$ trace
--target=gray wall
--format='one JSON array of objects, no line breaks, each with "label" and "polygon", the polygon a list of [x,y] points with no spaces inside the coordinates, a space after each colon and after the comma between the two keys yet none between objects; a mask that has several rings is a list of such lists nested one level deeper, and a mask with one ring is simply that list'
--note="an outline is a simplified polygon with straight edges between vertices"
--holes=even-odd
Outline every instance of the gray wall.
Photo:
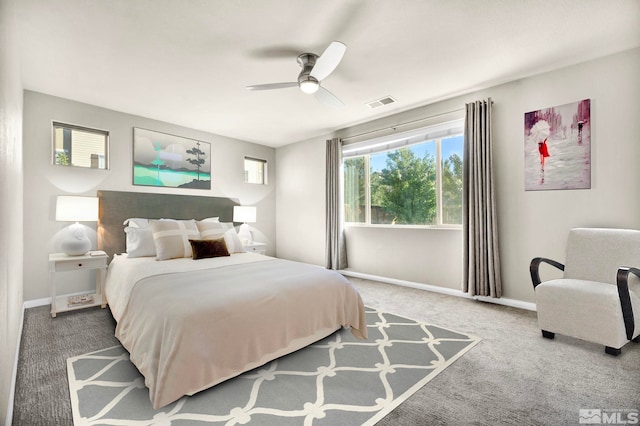
[{"label": "gray wall", "polygon": [[[278,175],[287,179],[277,182],[277,234],[278,256],[324,265],[324,227],[324,208],[325,140],[334,136],[346,137],[463,108],[465,103],[490,97],[494,100],[494,158],[498,203],[500,243],[504,297],[527,302],[534,301],[528,270],[530,258],[541,255],[563,261],[567,233],[570,228],[581,226],[619,227],[640,229],[640,199],[637,187],[640,177],[637,119],[640,115],[640,48],[479,91],[277,149]],[[449,288],[461,288],[462,253],[461,232],[457,230],[421,229],[407,230],[387,228],[352,227],[346,230],[350,270]],[[590,190],[524,191],[524,112],[578,101],[591,98],[592,136],[592,186]]]},{"label": "gray wall", "polygon": [[14,21],[14,3],[9,0],[0,0],[0,408],[0,423],[7,421],[12,409],[11,401],[13,372],[16,365],[23,303],[22,278],[23,241],[22,232],[22,172],[22,84],[19,72],[19,55],[15,38]]},{"label": "gray wall", "polygon": [[[24,300],[31,300],[49,297],[47,260],[49,253],[60,251],[60,233],[68,224],[55,221],[55,203],[57,195],[74,194],[95,196],[97,190],[111,190],[227,197],[238,199],[242,204],[257,206],[257,223],[252,225],[254,240],[268,243],[268,253],[275,254],[275,149],[140,117],[30,91],[24,91],[24,220],[26,225],[24,232]],[[208,190],[159,188],[132,185],[132,141],[133,127],[139,127],[212,143],[212,189]],[[52,165],[51,158],[51,128],[53,120],[110,131],[110,171]],[[265,159],[268,163],[268,185],[244,184],[244,155]],[[60,273],[57,278],[60,294],[90,289],[94,271],[81,271],[77,273]],[[95,224],[90,224],[88,233],[96,249]]]}]

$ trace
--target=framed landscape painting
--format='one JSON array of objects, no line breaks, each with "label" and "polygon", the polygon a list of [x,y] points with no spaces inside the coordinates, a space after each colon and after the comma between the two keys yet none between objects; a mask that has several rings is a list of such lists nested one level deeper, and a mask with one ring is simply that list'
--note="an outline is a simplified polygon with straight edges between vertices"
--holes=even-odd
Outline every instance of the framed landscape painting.
[{"label": "framed landscape painting", "polygon": [[525,191],[540,190],[589,189],[591,185],[591,127],[590,98],[576,102],[525,113],[524,119],[525,175]]},{"label": "framed landscape painting", "polygon": [[133,185],[179,188],[204,189],[211,189],[211,144],[201,141],[139,128],[133,128]]}]

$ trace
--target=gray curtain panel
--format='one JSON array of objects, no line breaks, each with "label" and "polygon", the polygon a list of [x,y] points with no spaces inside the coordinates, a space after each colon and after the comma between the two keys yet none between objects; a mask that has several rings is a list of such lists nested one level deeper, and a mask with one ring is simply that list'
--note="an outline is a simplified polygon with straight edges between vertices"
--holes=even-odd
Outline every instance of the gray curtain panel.
[{"label": "gray curtain panel", "polygon": [[343,229],[342,204],[342,178],[341,174],[342,152],[342,145],[340,139],[335,138],[326,141],[326,267],[329,269],[339,270],[347,267],[346,244]]},{"label": "gray curtain panel", "polygon": [[463,274],[463,289],[471,295],[487,296],[498,298],[502,295],[499,251],[497,217],[492,158],[492,140],[491,117],[492,101],[489,99],[466,104],[466,114],[464,138],[464,152],[463,167],[464,171],[463,198],[463,249],[464,253]]}]

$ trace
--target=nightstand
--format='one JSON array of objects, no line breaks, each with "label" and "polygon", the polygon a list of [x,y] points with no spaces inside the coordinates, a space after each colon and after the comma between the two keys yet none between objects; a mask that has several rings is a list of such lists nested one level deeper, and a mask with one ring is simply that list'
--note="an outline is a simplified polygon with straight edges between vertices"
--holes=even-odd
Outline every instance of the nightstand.
[{"label": "nightstand", "polygon": [[[70,256],[63,253],[54,253],[49,255],[49,269],[50,275],[49,280],[51,296],[51,316],[56,317],[57,312],[63,312],[100,305],[103,309],[106,305],[106,297],[103,297],[103,288],[106,272],[108,256],[103,252],[90,252],[86,254],[78,256]],[[96,289],[95,293],[77,296],[75,303],[70,303],[70,295],[57,295],[55,280],[55,273],[60,272],[76,271],[79,270],[96,270]]]},{"label": "nightstand", "polygon": [[266,254],[266,248],[267,244],[266,243],[256,242],[251,242],[253,243],[248,243],[243,245],[243,248],[248,252],[264,255]]}]

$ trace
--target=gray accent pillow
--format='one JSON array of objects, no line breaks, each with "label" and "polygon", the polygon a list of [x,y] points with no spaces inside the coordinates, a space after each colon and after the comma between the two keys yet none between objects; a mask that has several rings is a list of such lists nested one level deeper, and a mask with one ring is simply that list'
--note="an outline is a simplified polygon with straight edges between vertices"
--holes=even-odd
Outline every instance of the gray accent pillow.
[{"label": "gray accent pillow", "polygon": [[208,240],[213,239],[217,239],[223,237],[227,246],[229,253],[241,253],[245,251],[243,246],[232,223],[223,223],[207,221],[198,221],[197,226],[202,239]]},{"label": "gray accent pillow", "polygon": [[201,239],[195,220],[174,220],[164,219],[162,220],[150,220],[149,223],[152,230],[156,251],[156,260],[164,260],[176,258],[187,258],[192,257],[192,249],[188,239]]}]

